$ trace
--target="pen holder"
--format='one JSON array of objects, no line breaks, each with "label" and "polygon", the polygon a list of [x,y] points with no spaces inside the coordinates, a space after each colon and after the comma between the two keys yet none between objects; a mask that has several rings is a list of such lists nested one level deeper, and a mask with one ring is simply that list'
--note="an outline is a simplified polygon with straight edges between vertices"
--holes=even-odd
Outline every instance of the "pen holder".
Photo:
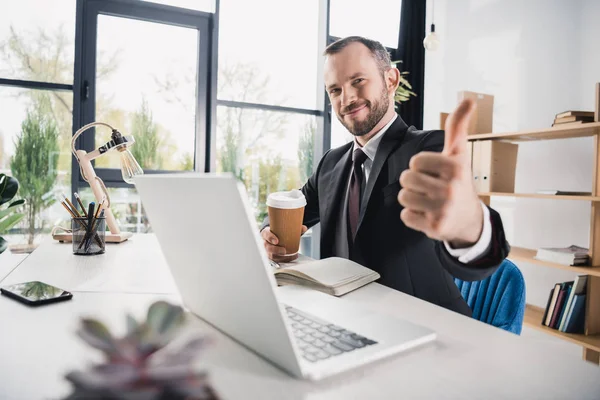
[{"label": "pen holder", "polygon": [[104,217],[94,218],[92,220],[91,228],[88,228],[88,218],[82,217],[77,218],[72,218],[72,235],[73,253],[77,255],[93,255],[105,253],[105,239],[106,221]]}]

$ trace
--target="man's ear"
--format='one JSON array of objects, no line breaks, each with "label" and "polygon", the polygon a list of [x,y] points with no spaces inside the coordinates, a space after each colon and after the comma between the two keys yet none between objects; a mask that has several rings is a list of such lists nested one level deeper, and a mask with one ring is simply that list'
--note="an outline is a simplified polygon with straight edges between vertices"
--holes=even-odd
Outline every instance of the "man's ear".
[{"label": "man's ear", "polygon": [[399,85],[400,77],[400,71],[396,68],[394,67],[389,69],[385,72],[386,82],[388,93],[395,93],[396,90]]}]

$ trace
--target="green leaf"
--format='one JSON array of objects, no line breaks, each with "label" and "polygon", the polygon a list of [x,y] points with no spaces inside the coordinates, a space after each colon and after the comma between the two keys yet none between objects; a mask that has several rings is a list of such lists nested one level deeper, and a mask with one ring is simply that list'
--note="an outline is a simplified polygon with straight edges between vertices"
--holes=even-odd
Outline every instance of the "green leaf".
[{"label": "green leaf", "polygon": [[25,199],[21,199],[16,201],[15,201],[8,206],[8,208],[15,207],[26,203]]},{"label": "green leaf", "polygon": [[76,332],[83,340],[93,347],[111,354],[117,353],[118,349],[115,340],[105,325],[98,321],[93,319],[89,319],[83,318],[81,328]]},{"label": "green leaf", "polygon": [[7,242],[4,238],[0,237],[0,254],[1,254],[6,250],[7,246]]},{"label": "green leaf", "polygon": [[158,301],[151,305],[148,312],[147,323],[152,332],[154,332],[160,335],[170,336],[176,329],[180,327],[184,319],[183,309],[178,306],[174,306],[164,301]]},{"label": "green leaf", "polygon": [[5,232],[20,221],[20,220],[24,218],[24,214],[15,213],[3,219],[0,219],[0,232]]},{"label": "green leaf", "polygon": [[7,176],[3,174],[2,181],[0,184],[0,205],[1,205],[11,200],[16,194],[18,190],[19,186],[18,180],[16,178]]},{"label": "green leaf", "polygon": [[131,315],[127,314],[126,318],[127,330],[127,336],[128,336],[135,333],[139,330],[139,325],[135,318]]}]

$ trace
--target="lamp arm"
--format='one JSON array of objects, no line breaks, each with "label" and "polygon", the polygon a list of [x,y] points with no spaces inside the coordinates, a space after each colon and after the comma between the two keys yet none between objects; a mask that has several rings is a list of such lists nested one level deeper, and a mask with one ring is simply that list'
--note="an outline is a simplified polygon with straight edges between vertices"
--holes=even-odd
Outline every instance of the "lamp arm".
[{"label": "lamp arm", "polygon": [[82,127],[73,135],[71,143],[72,152],[75,157],[79,162],[79,158],[76,152],[75,145],[77,138],[84,132],[90,128],[96,126],[105,126],[109,128],[113,131],[115,130],[113,127],[105,123],[101,122],[92,122]]},{"label": "lamp arm", "polygon": [[[84,132],[90,128],[97,126],[105,126],[113,130],[115,129],[106,123],[100,122],[92,122],[82,127],[76,131],[72,138],[71,145],[72,153],[80,165],[80,172],[84,180],[89,183],[89,181],[85,174],[83,169],[81,166],[81,160],[76,150],[75,145],[77,138]],[[97,158],[100,154],[95,155],[96,150],[89,154],[93,157],[88,159],[91,160]]]}]

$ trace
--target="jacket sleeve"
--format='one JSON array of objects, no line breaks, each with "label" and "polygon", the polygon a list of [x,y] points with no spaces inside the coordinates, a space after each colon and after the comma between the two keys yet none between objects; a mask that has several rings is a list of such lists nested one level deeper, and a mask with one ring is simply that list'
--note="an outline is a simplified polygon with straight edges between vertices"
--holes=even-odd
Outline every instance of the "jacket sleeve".
[{"label": "jacket sleeve", "polygon": [[[489,247],[485,253],[476,259],[466,264],[459,262],[458,259],[449,254],[442,241],[436,241],[435,247],[438,258],[445,269],[453,276],[461,280],[470,281],[482,280],[493,274],[502,262],[508,255],[510,247],[506,239],[501,218],[499,214],[489,206],[490,216],[490,220],[492,228],[492,238]],[[444,131],[438,130],[427,133],[421,141],[420,151],[430,151],[441,152],[444,144]]]},{"label": "jacket sleeve", "polygon": [[[319,163],[316,170],[309,178],[302,188],[300,189],[304,195],[307,202],[304,213],[303,224],[310,228],[320,222],[319,211],[318,180],[321,169],[325,159],[330,150],[324,154]],[[269,226],[269,217],[267,216],[264,220],[260,230],[262,231],[265,227]]]}]

